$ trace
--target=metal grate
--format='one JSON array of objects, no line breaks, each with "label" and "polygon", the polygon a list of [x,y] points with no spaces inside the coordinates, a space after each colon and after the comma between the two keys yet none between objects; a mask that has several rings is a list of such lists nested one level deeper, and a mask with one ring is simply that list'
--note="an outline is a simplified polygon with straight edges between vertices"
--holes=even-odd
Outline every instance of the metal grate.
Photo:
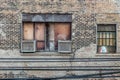
[{"label": "metal grate", "polygon": [[58,52],[64,53],[68,53],[72,52],[71,45],[71,41],[68,40],[64,41],[59,40],[58,43]]},{"label": "metal grate", "polygon": [[29,41],[31,40],[23,40],[25,41],[21,41],[21,52],[35,52],[36,48],[36,41],[34,40]]}]

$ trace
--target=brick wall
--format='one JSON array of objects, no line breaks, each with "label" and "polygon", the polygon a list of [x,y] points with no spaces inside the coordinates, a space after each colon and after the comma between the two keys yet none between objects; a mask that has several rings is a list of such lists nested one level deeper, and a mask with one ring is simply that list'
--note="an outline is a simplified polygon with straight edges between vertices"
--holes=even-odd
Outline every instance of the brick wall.
[{"label": "brick wall", "polygon": [[0,7],[1,19],[0,23],[2,35],[1,33],[0,37],[1,43],[0,45],[1,49],[19,49],[20,39],[20,28],[22,24],[22,20],[21,14],[24,13],[72,13],[73,20],[72,25],[72,33],[74,33],[76,34],[72,37],[73,41],[73,48],[74,52],[75,50],[80,48],[84,46],[88,46],[91,43],[95,43],[95,33],[94,16],[94,5],[93,1],[91,1],[73,0],[75,1],[71,0],[69,3],[69,0],[60,0],[62,1],[56,0],[28,0],[30,1],[24,0],[3,0],[1,1],[2,5]]},{"label": "brick wall", "polygon": [[[96,55],[96,27],[97,23],[106,23],[104,24],[115,23],[120,24],[120,5],[119,7],[120,1],[118,0],[0,0],[1,5],[0,6],[0,58],[13,58],[17,59],[15,60],[16,62],[18,58],[73,58],[71,59],[80,58],[119,58],[119,54],[111,55]],[[39,52],[35,54],[23,54],[19,52],[20,48],[20,31],[22,24],[22,13],[71,13],[72,15],[72,42],[72,46],[74,53],[75,54],[59,54],[46,52],[46,53]],[[1,71],[0,74],[0,78],[5,78],[28,77],[53,77],[71,75],[76,75],[92,73],[100,73],[100,71],[94,72],[70,71],[62,71],[58,72],[54,71],[53,72],[49,71],[29,71],[19,70],[18,72],[16,71]],[[42,63],[21,62],[15,63],[14,61],[10,60],[9,59],[9,63],[1,60],[0,65],[1,63],[1,67],[7,66],[10,67],[16,66],[19,67],[19,66],[23,67],[36,66],[40,66],[42,65],[43,67],[50,66],[101,66],[119,66],[120,63],[116,61],[110,62],[99,62],[101,63],[95,62],[71,62],[71,61],[64,63],[65,62],[57,63],[59,62],[53,63],[48,63],[40,62]],[[115,79],[119,80],[119,78],[110,78],[107,80],[115,80]],[[20,74],[23,74],[27,76],[23,76]],[[89,79],[85,79],[83,80],[87,80]],[[90,79],[88,80],[92,80],[94,79]]]}]

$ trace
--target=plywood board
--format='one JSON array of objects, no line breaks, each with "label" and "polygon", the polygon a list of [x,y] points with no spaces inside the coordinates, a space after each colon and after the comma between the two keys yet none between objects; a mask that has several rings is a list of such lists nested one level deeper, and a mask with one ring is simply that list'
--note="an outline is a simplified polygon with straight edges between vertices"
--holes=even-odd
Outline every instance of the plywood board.
[{"label": "plywood board", "polygon": [[33,23],[24,23],[23,26],[23,30],[24,38],[23,36],[24,40],[33,40],[33,30],[34,32],[33,27]]},{"label": "plywood board", "polygon": [[71,36],[70,33],[71,35],[70,23],[55,23],[55,28],[54,26],[55,30],[54,28],[55,36],[55,46],[57,47],[58,46],[57,42],[59,41],[57,40],[70,40]]},{"label": "plywood board", "polygon": [[35,26],[35,39],[38,40],[45,40],[45,24],[43,23],[36,23]]},{"label": "plywood board", "polygon": [[70,28],[70,24],[68,23],[55,23],[55,39],[58,40],[69,40],[70,38],[70,32],[71,32]]},{"label": "plywood board", "polygon": [[45,43],[43,42],[37,42],[36,47],[37,45],[37,50],[44,50],[45,48]]},{"label": "plywood board", "polygon": [[44,50],[45,48],[45,23],[35,23],[35,38],[37,42],[37,46],[36,44],[37,50]]}]

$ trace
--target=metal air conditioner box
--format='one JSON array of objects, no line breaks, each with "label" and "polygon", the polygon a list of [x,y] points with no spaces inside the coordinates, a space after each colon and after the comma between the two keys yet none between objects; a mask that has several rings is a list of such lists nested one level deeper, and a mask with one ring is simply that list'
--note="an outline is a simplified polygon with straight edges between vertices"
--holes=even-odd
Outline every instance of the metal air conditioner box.
[{"label": "metal air conditioner box", "polygon": [[72,51],[72,46],[71,48],[72,42],[73,41],[67,40],[59,40],[58,43],[58,52],[63,53],[71,53]]},{"label": "metal air conditioner box", "polygon": [[36,50],[36,41],[34,40],[22,40],[21,43],[21,52],[35,52]]}]

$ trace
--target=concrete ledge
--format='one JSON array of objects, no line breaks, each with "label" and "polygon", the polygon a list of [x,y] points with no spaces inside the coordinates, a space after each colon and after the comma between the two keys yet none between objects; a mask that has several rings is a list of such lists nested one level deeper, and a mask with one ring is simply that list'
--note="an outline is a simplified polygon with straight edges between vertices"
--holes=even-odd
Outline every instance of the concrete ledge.
[{"label": "concrete ledge", "polygon": [[96,53],[95,56],[103,56],[114,57],[115,56],[116,57],[120,56],[120,53]]},{"label": "concrete ledge", "polygon": [[65,53],[53,52],[38,52],[34,53],[21,53],[21,56],[72,56],[74,54],[70,53]]}]

